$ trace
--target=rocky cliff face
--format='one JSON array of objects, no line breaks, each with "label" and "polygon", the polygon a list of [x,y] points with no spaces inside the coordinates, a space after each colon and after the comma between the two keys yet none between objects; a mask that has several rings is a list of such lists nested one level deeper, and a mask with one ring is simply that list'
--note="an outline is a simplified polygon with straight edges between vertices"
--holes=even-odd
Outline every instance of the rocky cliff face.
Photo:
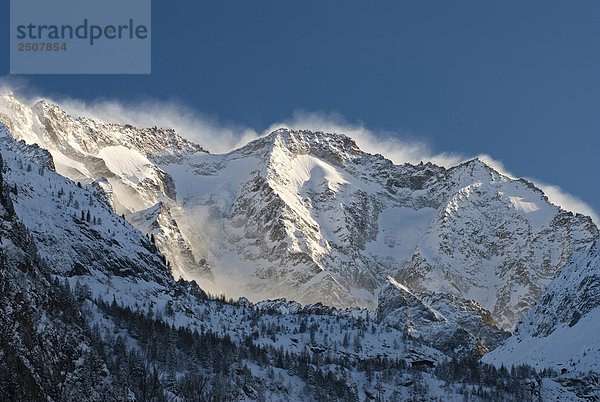
[{"label": "rocky cliff face", "polygon": [[[174,267],[171,274],[176,278],[191,276],[212,279],[214,278],[210,266],[206,260],[202,259],[198,261],[194,258],[193,252],[189,246],[189,242],[179,228],[177,221],[173,215],[181,213],[180,208],[173,204],[169,205],[165,202],[161,202],[152,207],[132,214],[129,219],[134,226],[143,233],[147,234],[155,245],[166,255],[174,260],[167,260],[168,268]],[[184,266],[186,270],[178,270]],[[171,210],[176,209],[175,214]]]},{"label": "rocky cliff face", "polygon": [[473,301],[461,300],[454,296],[446,294],[423,293],[419,294],[412,291],[405,286],[390,278],[390,283],[380,293],[377,311],[379,321],[387,324],[450,354],[481,356],[496,347],[510,335],[499,328],[489,312]]},{"label": "rocky cliff face", "polygon": [[534,304],[548,284],[565,264],[574,256],[586,252],[598,236],[598,230],[588,217],[576,216],[550,205],[542,192],[524,180],[511,180],[497,173],[476,159],[448,171],[448,187],[455,188],[440,207],[437,215],[411,256],[398,272],[397,278],[413,289],[449,293],[465,298],[475,300],[488,309],[504,328],[511,329],[515,322]]}]

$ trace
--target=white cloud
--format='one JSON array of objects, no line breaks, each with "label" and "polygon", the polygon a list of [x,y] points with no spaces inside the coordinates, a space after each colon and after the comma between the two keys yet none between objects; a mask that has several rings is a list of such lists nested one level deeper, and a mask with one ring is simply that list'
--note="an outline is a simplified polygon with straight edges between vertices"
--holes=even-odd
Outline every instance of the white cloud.
[{"label": "white cloud", "polygon": [[0,94],[10,93],[15,92],[19,93],[23,97],[25,97],[25,93],[29,91],[30,87],[25,79],[15,76],[7,76],[5,77],[0,77]]}]

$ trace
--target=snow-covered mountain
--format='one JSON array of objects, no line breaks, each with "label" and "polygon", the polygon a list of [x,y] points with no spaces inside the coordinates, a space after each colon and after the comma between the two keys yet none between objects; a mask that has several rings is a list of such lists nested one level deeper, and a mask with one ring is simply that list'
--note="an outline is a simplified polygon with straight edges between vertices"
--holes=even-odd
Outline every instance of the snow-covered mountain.
[{"label": "snow-covered mountain", "polygon": [[203,287],[213,292],[225,291],[226,296],[245,296],[255,301],[270,298],[285,297],[304,303],[322,302],[334,306],[359,306],[375,308],[380,290],[386,286],[389,275],[416,293],[446,294],[461,300],[473,300],[491,313],[493,319],[505,329],[512,329],[518,320],[538,299],[555,275],[573,258],[588,251],[599,232],[589,218],[572,214],[550,204],[542,192],[527,181],[508,178],[476,159],[448,169],[429,164],[397,166],[380,155],[367,154],[345,135],[281,129],[228,154],[213,155],[170,130],[137,128],[107,123],[86,117],[74,118],[58,107],[42,100],[30,107],[9,95],[3,96],[0,116],[15,137],[41,146],[51,152],[58,172],[72,179],[107,191],[109,203],[144,233],[152,233],[176,276],[199,280]]},{"label": "snow-covered mountain", "polygon": [[[0,278],[0,396],[7,399],[44,400],[129,400],[164,399],[263,400],[404,400],[409,398],[496,400],[580,400],[598,397],[598,338],[597,333],[599,232],[589,218],[560,210],[529,182],[507,178],[476,159],[449,169],[429,164],[396,166],[382,156],[365,154],[345,135],[281,129],[226,155],[213,155],[169,130],[140,129],[71,116],[45,101],[31,107],[5,95],[0,106],[0,156]],[[257,300],[283,296],[306,303],[312,301],[339,306],[377,306],[377,310],[345,309],[277,300],[259,302],[211,300],[197,284],[176,278],[199,278],[200,285]],[[558,378],[525,366],[509,371],[502,367],[521,363],[568,372]],[[515,336],[503,332],[519,320]],[[477,362],[478,357],[491,350],[483,359],[499,368]]]},{"label": "snow-covered mountain", "polygon": [[[339,310],[319,304],[305,306],[279,299],[253,304],[244,298],[234,302],[210,300],[196,284],[173,279],[160,253],[150,239],[110,210],[103,198],[96,199],[95,186],[88,189],[55,173],[49,152],[14,139],[1,127],[0,138],[0,348],[0,399],[5,400],[86,401],[123,400],[213,400],[217,401],[292,400],[356,401],[379,398],[400,400],[426,396],[461,401],[465,392],[480,392],[482,400],[488,400],[501,388],[504,400],[517,401],[524,395],[538,395],[542,388],[529,385],[538,378],[536,372],[492,376],[493,369],[468,359],[464,355],[438,350],[401,329],[382,322],[372,310]],[[164,213],[159,210],[146,213],[153,217]],[[482,374],[487,378],[485,387],[480,384]],[[456,350],[466,350],[469,345],[463,344]],[[459,369],[471,365],[470,371]]]}]

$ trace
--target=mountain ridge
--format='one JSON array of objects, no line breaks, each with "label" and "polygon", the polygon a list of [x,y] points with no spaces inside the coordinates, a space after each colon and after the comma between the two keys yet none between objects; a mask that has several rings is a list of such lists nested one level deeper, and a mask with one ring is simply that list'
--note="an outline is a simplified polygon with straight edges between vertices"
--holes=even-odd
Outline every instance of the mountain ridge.
[{"label": "mountain ridge", "polygon": [[[481,303],[507,329],[512,329],[521,315],[531,307],[555,274],[573,255],[584,251],[599,234],[590,219],[570,214],[549,203],[547,197],[530,182],[508,178],[476,158],[447,169],[429,163],[396,165],[382,156],[366,154],[348,136],[282,128],[226,154],[213,155],[182,140],[166,154],[151,134],[145,145],[140,139],[148,132],[79,117],[79,132],[98,132],[99,127],[110,127],[98,136],[80,136],[76,143],[86,143],[89,150],[97,150],[84,162],[90,166],[103,165],[95,174],[88,168],[86,181],[108,179],[114,208],[139,224],[138,229],[148,232],[134,215],[160,204],[177,213],[165,222],[175,222],[180,235],[161,245],[176,271],[188,279],[198,279],[212,292],[251,297],[255,301],[266,298],[287,297],[306,303],[321,301],[336,306],[376,307],[378,293],[389,275],[420,291],[446,292]],[[57,112],[58,107],[45,102],[38,108],[53,110],[45,119],[55,116],[62,121],[45,123],[55,128],[73,125],[71,116]],[[96,139],[105,137],[115,135],[102,149]],[[59,163],[58,170],[74,179],[78,177]],[[511,293],[515,282],[521,285],[523,295]],[[196,268],[200,262],[211,267],[210,273]],[[27,117],[27,106],[14,107]],[[484,280],[476,266],[486,267]],[[479,283],[489,283],[492,287],[479,289]],[[470,267],[460,272],[450,267]],[[453,284],[439,288],[440,281]],[[562,256],[548,250],[561,249]],[[169,138],[180,138],[170,131]]]}]

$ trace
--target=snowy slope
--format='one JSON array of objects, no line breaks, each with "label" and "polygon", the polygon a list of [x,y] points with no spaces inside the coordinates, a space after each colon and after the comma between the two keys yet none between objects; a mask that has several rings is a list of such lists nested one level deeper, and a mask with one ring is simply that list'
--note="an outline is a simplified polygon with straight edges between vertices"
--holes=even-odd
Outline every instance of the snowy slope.
[{"label": "snowy slope", "polygon": [[147,159],[151,154],[154,159],[168,160],[185,153],[202,152],[202,148],[183,139],[173,131],[154,128],[138,129],[128,125],[122,126],[84,118],[74,119],[62,109],[43,100],[30,107],[23,104],[10,94],[5,94],[0,97],[0,116],[14,137],[31,144],[36,143],[52,152],[58,172],[74,180],[83,182],[104,177],[115,187],[115,208],[120,213],[144,209],[153,205],[164,196],[173,199],[176,195],[172,179]]},{"label": "snowy slope", "polygon": [[[0,285],[2,289],[0,297],[0,399],[6,401],[21,400],[25,401],[92,400],[109,399],[119,399],[111,385],[111,376],[100,358],[96,345],[90,337],[86,321],[78,310],[73,308],[70,295],[63,286],[64,281],[54,279],[49,275],[48,267],[38,254],[36,243],[16,214],[11,198],[12,185],[4,181],[4,174],[9,171],[9,166],[18,167],[14,161],[5,161],[0,153]],[[83,392],[81,378],[95,383],[94,389],[90,388]]]},{"label": "snowy slope", "polygon": [[36,242],[39,254],[52,268],[54,274],[67,277],[85,275],[92,275],[109,278],[114,276],[126,278],[130,281],[145,281],[164,285],[171,276],[162,257],[148,239],[124,220],[113,213],[106,204],[97,200],[93,193],[54,172],[52,160],[47,151],[18,142],[0,126],[0,150],[5,162],[4,180],[9,189],[16,214],[28,229]]}]

